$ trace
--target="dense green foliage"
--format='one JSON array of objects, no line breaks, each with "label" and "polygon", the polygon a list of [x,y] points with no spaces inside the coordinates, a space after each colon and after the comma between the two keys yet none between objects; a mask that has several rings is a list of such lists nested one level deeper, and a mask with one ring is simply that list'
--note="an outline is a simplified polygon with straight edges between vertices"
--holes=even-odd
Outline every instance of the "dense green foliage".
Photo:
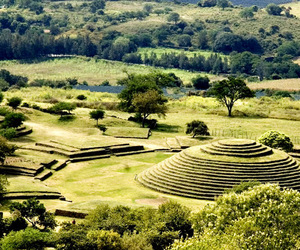
[{"label": "dense green foliage", "polygon": [[197,135],[204,135],[206,136],[211,134],[207,131],[209,130],[207,126],[203,121],[195,120],[187,124],[186,133],[187,134],[192,134],[193,138],[194,137]]},{"label": "dense green foliage", "polygon": [[71,111],[75,109],[76,107],[77,106],[73,103],[65,102],[60,102],[55,104],[51,107],[51,111],[52,111],[61,115],[61,117],[64,115],[71,115]]},{"label": "dense green foliage", "polygon": [[209,205],[194,216],[194,230],[199,233],[199,237],[188,240],[185,242],[175,244],[172,249],[271,249],[297,249],[300,233],[298,225],[300,219],[299,214],[299,207],[300,195],[298,191],[282,189],[277,185],[271,184],[257,185],[241,193],[230,192],[216,199],[216,203]]},{"label": "dense green foliage", "polygon": [[59,249],[85,249],[94,247],[96,245],[102,249],[135,249],[140,250],[149,249],[163,249],[174,241],[180,237],[186,237],[192,235],[191,223],[189,219],[190,215],[189,209],[173,202],[169,202],[162,205],[156,210],[147,208],[133,209],[122,206],[110,207],[107,205],[102,205],[89,214],[86,223],[75,225],[69,224],[65,224],[59,232],[57,243]]},{"label": "dense green foliage", "polygon": [[194,88],[199,90],[200,89],[205,90],[209,88],[210,87],[209,83],[210,81],[208,77],[206,76],[202,77],[204,76],[198,75],[200,76],[196,76],[196,77],[191,79],[192,83],[194,87]]},{"label": "dense green foliage", "polygon": [[260,143],[270,147],[283,150],[287,152],[289,152],[293,150],[293,144],[288,136],[282,133],[272,130],[265,133],[258,139]]},{"label": "dense green foliage", "polygon": [[104,111],[100,109],[96,109],[98,110],[94,110],[89,113],[90,114],[90,118],[96,120],[96,124],[98,127],[98,121],[99,119],[103,119],[104,117],[105,111]]},{"label": "dense green foliage", "polygon": [[17,107],[21,105],[22,101],[22,98],[18,97],[12,97],[7,100],[8,102],[8,106],[12,107],[13,109],[17,109]]},{"label": "dense green foliage", "polygon": [[19,216],[24,218],[33,228],[43,230],[41,231],[46,231],[49,229],[54,229],[56,225],[56,222],[54,218],[54,215],[46,211],[46,209],[44,205],[37,200],[33,198],[27,200],[22,203],[17,202],[13,202],[10,206],[10,210],[11,212],[15,212],[16,211],[19,215]]},{"label": "dense green foliage", "polygon": [[6,250],[24,249],[28,249],[37,250],[45,248],[43,247],[48,247],[52,245],[52,234],[48,232],[42,232],[38,230],[31,228],[26,228],[25,230],[17,231],[11,231],[6,237],[1,240],[1,249]]},{"label": "dense green foliage", "polygon": [[25,118],[24,114],[20,113],[16,113],[12,112],[12,113],[7,114],[4,119],[2,125],[1,123],[2,128],[16,128],[22,125],[25,120]]},{"label": "dense green foliage", "polygon": [[151,89],[146,92],[142,93],[138,93],[134,94],[133,98],[132,103],[134,110],[138,115],[142,117],[142,128],[143,126],[144,128],[146,119],[152,114],[156,114],[160,117],[161,116],[165,116],[167,111],[167,107],[165,104],[168,100],[161,94],[156,90]]}]

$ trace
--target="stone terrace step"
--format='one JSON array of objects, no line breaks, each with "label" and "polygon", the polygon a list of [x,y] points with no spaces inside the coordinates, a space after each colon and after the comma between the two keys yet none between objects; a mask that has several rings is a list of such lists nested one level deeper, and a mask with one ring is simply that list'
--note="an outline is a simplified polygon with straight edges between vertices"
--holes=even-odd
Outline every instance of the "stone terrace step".
[{"label": "stone terrace step", "polygon": [[75,149],[73,149],[71,148],[66,146],[50,142],[38,142],[34,145],[38,146],[47,147],[51,148],[56,149],[67,152],[67,153],[72,152],[79,151]]},{"label": "stone terrace step", "polygon": [[204,169],[209,169],[221,171],[248,172],[253,172],[264,171],[266,172],[279,171],[283,168],[286,168],[291,169],[299,167],[299,166],[295,160],[291,158],[289,158],[285,161],[278,162],[276,165],[266,166],[263,165],[259,166],[243,166],[227,165],[220,163],[216,162],[216,163],[211,162],[207,163],[195,162],[189,161],[175,156],[170,158],[168,160],[171,164],[179,166],[179,168],[189,169],[195,171],[197,171],[199,168]]},{"label": "stone terrace step", "polygon": [[78,157],[82,158],[84,157],[95,156],[106,155],[110,153],[107,149],[100,148],[100,149],[87,150],[83,151],[78,151],[70,154],[69,156],[71,159],[74,158],[80,158]]},{"label": "stone terrace step", "polygon": [[146,153],[155,152],[155,150],[136,150],[138,151],[133,151],[120,153],[116,153],[115,156],[124,156],[128,155],[141,154]]},{"label": "stone terrace step", "polygon": [[220,166],[229,167],[231,166],[235,168],[260,168],[262,169],[275,167],[279,165],[285,164],[294,160],[292,158],[288,156],[284,158],[280,159],[263,162],[255,162],[257,163],[249,162],[251,163],[246,162],[242,163],[243,162],[233,162],[217,161],[198,158],[193,157],[188,155],[188,154],[182,152],[183,154],[178,155],[178,158],[183,162],[187,162],[188,164],[192,164],[199,165],[197,164],[205,165],[209,166],[213,164],[216,166]]},{"label": "stone terrace step", "polygon": [[69,161],[73,163],[75,162],[79,162],[93,160],[99,159],[110,158],[110,155],[96,155],[94,156],[79,157],[71,158]]},{"label": "stone terrace step", "polygon": [[208,147],[203,146],[202,148],[201,146],[201,150],[206,153],[213,155],[221,155],[237,157],[242,157],[249,158],[256,157],[260,157],[272,154],[272,149],[268,148],[265,148],[265,149],[258,152],[248,153],[250,152],[240,152],[236,153],[232,152],[224,152],[215,150]]},{"label": "stone terrace step", "polygon": [[47,169],[45,170],[39,174],[35,176],[34,180],[35,179],[39,179],[37,180],[43,181],[48,178],[53,174],[50,170]]}]

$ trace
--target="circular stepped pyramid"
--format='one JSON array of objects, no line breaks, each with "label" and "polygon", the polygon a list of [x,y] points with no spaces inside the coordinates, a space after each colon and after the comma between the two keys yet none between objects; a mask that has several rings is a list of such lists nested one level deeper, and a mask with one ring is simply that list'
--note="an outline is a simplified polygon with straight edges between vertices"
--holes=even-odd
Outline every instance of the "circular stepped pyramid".
[{"label": "circular stepped pyramid", "polygon": [[145,186],[160,192],[193,198],[211,200],[216,196],[222,195],[225,189],[231,188],[242,181],[257,180],[263,183],[277,183],[281,186],[300,190],[300,169],[298,163],[290,156],[283,151],[271,149],[252,140],[234,139],[229,140],[224,140],[201,146],[197,146],[189,148],[165,160],[141,173],[137,176],[137,180]]}]

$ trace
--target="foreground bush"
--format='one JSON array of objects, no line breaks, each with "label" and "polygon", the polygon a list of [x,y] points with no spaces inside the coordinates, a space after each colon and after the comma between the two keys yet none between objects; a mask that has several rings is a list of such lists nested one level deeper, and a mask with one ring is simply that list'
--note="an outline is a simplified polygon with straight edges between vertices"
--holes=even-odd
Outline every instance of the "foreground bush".
[{"label": "foreground bush", "polygon": [[281,189],[279,185],[271,184],[257,185],[239,194],[234,192],[229,193],[217,198],[216,203],[208,205],[202,210],[194,216],[194,228],[200,237],[184,241],[175,243],[172,249],[299,249],[300,226],[298,226],[300,222],[300,194],[297,190]]},{"label": "foreground bush", "polygon": [[284,151],[289,152],[293,150],[293,144],[288,136],[282,133],[275,131],[272,130],[265,133],[258,139],[260,143],[270,147],[272,148],[284,150]]},{"label": "foreground bush", "polygon": [[1,240],[1,249],[5,250],[26,249],[43,249],[47,246],[51,246],[52,244],[51,235],[53,234],[46,232],[40,232],[39,230],[31,228],[25,228],[27,229],[23,230],[17,232],[13,231],[9,233],[6,237]]}]

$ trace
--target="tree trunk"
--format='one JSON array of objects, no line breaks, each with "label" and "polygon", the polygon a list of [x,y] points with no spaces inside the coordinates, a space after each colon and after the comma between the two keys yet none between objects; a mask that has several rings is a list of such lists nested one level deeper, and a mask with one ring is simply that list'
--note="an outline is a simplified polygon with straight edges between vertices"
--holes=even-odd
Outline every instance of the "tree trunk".
[{"label": "tree trunk", "polygon": [[228,116],[231,117],[232,115],[232,106],[228,106]]}]

